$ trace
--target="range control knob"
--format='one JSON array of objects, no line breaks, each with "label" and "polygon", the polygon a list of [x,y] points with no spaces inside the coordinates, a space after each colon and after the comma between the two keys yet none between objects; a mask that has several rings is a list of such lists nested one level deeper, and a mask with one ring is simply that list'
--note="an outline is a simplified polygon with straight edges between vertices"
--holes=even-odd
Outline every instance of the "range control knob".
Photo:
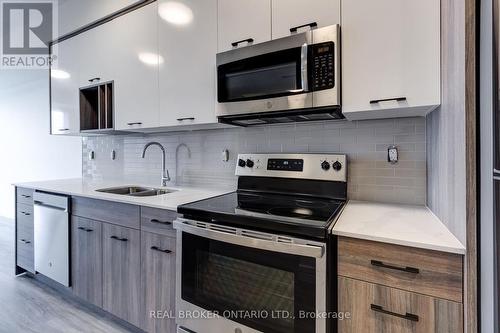
[{"label": "range control knob", "polygon": [[327,161],[325,161],[321,163],[321,168],[326,171],[328,171],[329,170],[331,166],[329,162]]},{"label": "range control knob", "polygon": [[252,168],[254,167],[254,162],[252,160],[248,159],[247,158],[246,165],[247,167]]},{"label": "range control knob", "polygon": [[332,166],[335,171],[340,171],[342,169],[342,165],[339,161],[335,161],[337,162],[334,162]]},{"label": "range control knob", "polygon": [[244,167],[246,166],[246,161],[242,159],[239,159],[238,163],[239,167],[245,168]]}]

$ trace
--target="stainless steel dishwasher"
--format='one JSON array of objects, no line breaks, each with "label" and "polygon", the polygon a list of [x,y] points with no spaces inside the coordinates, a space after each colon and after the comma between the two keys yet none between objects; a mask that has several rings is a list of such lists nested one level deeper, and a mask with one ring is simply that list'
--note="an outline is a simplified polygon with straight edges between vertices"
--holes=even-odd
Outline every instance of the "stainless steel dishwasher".
[{"label": "stainless steel dishwasher", "polygon": [[69,209],[70,198],[66,196],[35,192],[33,196],[34,200],[34,237],[35,271],[51,279],[69,287]]}]

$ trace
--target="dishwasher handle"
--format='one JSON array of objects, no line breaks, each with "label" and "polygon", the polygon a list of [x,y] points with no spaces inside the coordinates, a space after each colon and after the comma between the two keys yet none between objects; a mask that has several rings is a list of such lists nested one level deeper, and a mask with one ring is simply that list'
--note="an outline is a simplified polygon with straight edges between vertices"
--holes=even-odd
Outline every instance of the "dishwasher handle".
[{"label": "dishwasher handle", "polygon": [[58,210],[69,213],[70,202],[70,198],[66,196],[46,193],[40,192],[35,192],[33,196],[34,201],[34,205],[44,207],[51,209]]}]

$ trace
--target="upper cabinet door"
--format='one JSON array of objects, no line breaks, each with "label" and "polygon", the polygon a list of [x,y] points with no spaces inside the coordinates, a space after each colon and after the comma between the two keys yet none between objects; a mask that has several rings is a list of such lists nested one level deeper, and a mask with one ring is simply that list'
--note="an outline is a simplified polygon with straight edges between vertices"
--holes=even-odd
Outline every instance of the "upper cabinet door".
[{"label": "upper cabinet door", "polygon": [[80,39],[76,37],[57,44],[53,45],[53,54],[57,57],[57,61],[51,68],[51,134],[57,134],[76,135],[80,133],[79,122],[79,68],[81,63],[80,56]]},{"label": "upper cabinet door", "polygon": [[343,94],[342,105],[345,116],[350,120],[361,119],[424,115],[440,104],[440,0],[380,0],[376,1],[354,0],[347,0],[342,2],[342,90]]},{"label": "upper cabinet door", "polygon": [[[271,0],[218,0],[218,13],[219,17],[218,36],[218,48],[219,52],[224,52],[233,48],[232,43],[253,39],[253,43],[259,43],[271,40]],[[245,46],[248,42],[241,42],[239,46]]]},{"label": "upper cabinet door", "polygon": [[168,0],[161,0],[158,7],[159,19],[159,48],[161,57],[159,78],[160,92],[160,126],[169,126],[216,123],[215,110],[215,85],[217,42],[217,0],[179,0],[175,2]]},{"label": "upper cabinet door", "polygon": [[119,130],[129,130],[158,127],[159,123],[159,94],[158,81],[159,65],[162,61],[158,53],[158,3],[154,2],[114,20],[107,24],[109,29],[108,42],[114,47],[112,52],[114,60],[111,66],[113,75],[115,100],[115,128]]},{"label": "upper cabinet door", "polygon": [[[318,28],[340,23],[340,0],[272,0],[272,38],[275,39],[289,36],[291,33],[290,29],[297,27],[316,23]],[[303,31],[300,28],[298,32]],[[302,29],[308,29],[306,27]]]}]

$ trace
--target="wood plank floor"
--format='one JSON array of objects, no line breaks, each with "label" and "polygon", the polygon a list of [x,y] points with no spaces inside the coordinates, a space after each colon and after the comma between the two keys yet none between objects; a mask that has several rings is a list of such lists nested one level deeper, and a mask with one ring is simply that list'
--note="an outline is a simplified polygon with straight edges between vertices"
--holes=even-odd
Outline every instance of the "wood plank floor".
[{"label": "wood plank floor", "polygon": [[104,316],[86,308],[74,301],[66,299],[59,293],[39,282],[28,277],[14,277],[14,221],[0,218],[0,333],[30,332],[35,333],[71,333],[76,332],[101,333],[130,333],[130,331]]}]

